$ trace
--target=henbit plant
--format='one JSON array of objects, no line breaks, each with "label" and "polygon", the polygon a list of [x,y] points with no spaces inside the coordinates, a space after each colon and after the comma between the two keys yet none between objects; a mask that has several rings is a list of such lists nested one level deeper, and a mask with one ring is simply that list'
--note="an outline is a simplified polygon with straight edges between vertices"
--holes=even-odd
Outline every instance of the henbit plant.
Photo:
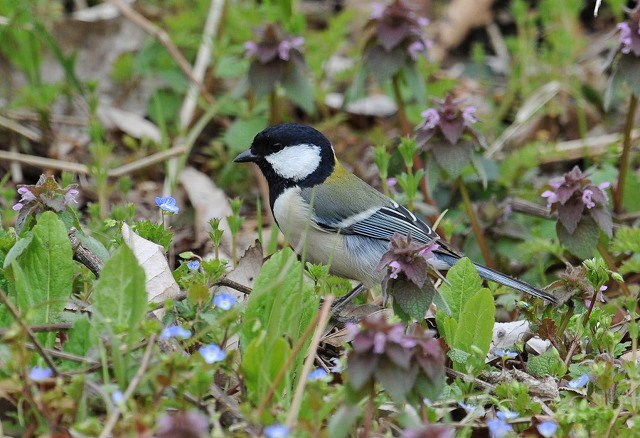
[{"label": "henbit plant", "polygon": [[615,90],[620,87],[622,83],[626,84],[631,93],[623,133],[623,148],[620,160],[618,178],[614,193],[614,211],[619,214],[623,208],[625,190],[628,183],[627,178],[630,162],[631,142],[632,144],[631,134],[640,95],[640,2],[632,9],[627,11],[627,20],[617,25],[619,39],[619,43],[607,69],[610,75],[608,88],[605,94],[605,104],[608,108]]}]

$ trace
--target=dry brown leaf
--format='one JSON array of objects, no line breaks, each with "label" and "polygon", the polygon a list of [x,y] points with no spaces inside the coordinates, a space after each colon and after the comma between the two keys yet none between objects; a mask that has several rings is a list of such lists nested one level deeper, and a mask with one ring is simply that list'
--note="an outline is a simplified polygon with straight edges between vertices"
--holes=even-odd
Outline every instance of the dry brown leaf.
[{"label": "dry brown leaf", "polygon": [[139,139],[148,138],[156,143],[160,143],[162,139],[161,131],[157,126],[143,117],[131,112],[123,110],[113,107],[104,105],[100,105],[97,110],[98,117],[107,129],[112,129],[116,128],[128,135],[134,138]]}]

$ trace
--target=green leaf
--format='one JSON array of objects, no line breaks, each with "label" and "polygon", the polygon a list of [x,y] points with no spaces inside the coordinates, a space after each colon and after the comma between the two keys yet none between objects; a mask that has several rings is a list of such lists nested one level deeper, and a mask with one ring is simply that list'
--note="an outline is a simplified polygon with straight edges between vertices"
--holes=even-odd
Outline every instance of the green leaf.
[{"label": "green leaf", "polygon": [[456,331],[455,340],[451,347],[462,350],[467,353],[472,353],[472,346],[476,346],[483,354],[483,358],[488,352],[492,338],[495,314],[495,307],[493,297],[491,292],[488,288],[483,288],[467,301],[462,310]]},{"label": "green leaf", "polygon": [[614,67],[616,71],[616,76],[620,76],[628,86],[632,93],[639,97],[640,97],[640,59],[639,57],[629,54],[627,55],[621,55],[616,66]]},{"label": "green leaf", "polygon": [[234,154],[238,153],[248,148],[252,141],[255,135],[267,127],[268,123],[267,119],[262,116],[257,116],[249,119],[236,119],[222,137],[222,141],[229,147],[229,151]]},{"label": "green leaf", "polygon": [[422,321],[425,317],[427,311],[433,300],[436,291],[432,282],[427,278],[422,288],[417,285],[403,276],[396,279],[390,281],[387,291],[393,298],[394,307],[399,307],[403,314],[418,321]]},{"label": "green leaf", "polygon": [[353,428],[360,416],[360,409],[358,405],[352,405],[348,404],[339,408],[337,412],[333,415],[331,417],[329,421],[328,432],[327,436],[335,438],[341,438],[350,436]]},{"label": "green leaf", "polygon": [[[29,324],[48,324],[58,320],[71,293],[74,269],[71,245],[68,239],[66,228],[54,212],[43,212],[33,230],[33,237],[26,248],[11,263],[16,282],[16,301],[23,314],[29,312]],[[46,346],[51,347],[55,341],[55,333],[38,335]]]},{"label": "green leaf", "polygon": [[623,195],[622,204],[625,209],[630,212],[635,212],[640,211],[640,196],[637,195],[640,193],[640,180],[635,172],[628,172],[625,179]]},{"label": "green leaf", "polygon": [[[252,292],[247,301],[243,325],[239,334],[242,347],[247,348],[255,339],[260,338],[266,351],[272,351],[276,343],[283,339],[287,339],[292,345],[296,345],[318,308],[318,299],[313,293],[313,286],[303,280],[303,267],[290,247],[274,254],[263,266],[260,273],[256,278]],[[294,385],[294,376],[299,376],[299,372],[310,341],[307,339],[292,365],[291,369],[287,371],[287,381]],[[265,382],[260,382],[248,390],[254,392],[264,387]],[[293,390],[293,385],[287,389],[286,393],[290,396]]]},{"label": "green leaf", "polygon": [[106,263],[92,295],[94,302],[94,310],[99,317],[98,321],[120,328],[134,329],[145,313],[147,300],[147,294],[145,286],[145,274],[132,251],[127,245],[121,245]]},{"label": "green leaf", "polygon": [[447,315],[440,311],[436,312],[436,322],[438,330],[440,334],[446,341],[451,347],[455,341],[455,337],[458,323],[453,317]]},{"label": "green leaf", "polygon": [[315,112],[314,91],[306,77],[301,70],[302,69],[297,67],[295,68],[291,68],[282,83],[282,85],[288,97],[295,103],[304,109],[307,114],[313,115]]},{"label": "green leaf", "polygon": [[640,273],[640,253],[634,253],[632,257],[624,261],[621,266],[619,270],[620,274],[625,275],[631,273]]},{"label": "green leaf", "polygon": [[551,348],[539,356],[530,355],[527,364],[527,371],[535,377],[542,377],[549,375],[560,378],[566,374],[567,368],[555,348]]},{"label": "green leaf", "polygon": [[559,220],[556,225],[556,230],[560,243],[570,252],[574,255],[582,259],[587,259],[593,256],[599,237],[600,229],[593,219],[588,216],[582,218],[573,234],[569,233]]},{"label": "green leaf", "polygon": [[[63,351],[80,356],[85,356],[93,344],[91,336],[91,328],[89,319],[84,315],[75,321],[72,328],[69,332],[68,339],[63,346]],[[72,368],[78,368],[80,364],[69,362],[69,363]]]},{"label": "green leaf", "polygon": [[[291,353],[291,349],[289,345],[282,337],[274,340],[267,340],[267,338],[255,338],[247,348],[243,356],[242,363],[242,368],[244,376],[244,382],[247,388],[247,396],[256,406],[265,397],[280,371]],[[287,373],[276,389],[276,395],[282,395],[285,385],[290,384],[290,373]]]},{"label": "green leaf", "polygon": [[460,321],[460,315],[462,310],[471,297],[475,295],[482,287],[482,280],[478,274],[476,269],[470,259],[465,257],[459,260],[448,272],[446,278],[447,281],[441,286],[440,291],[444,299],[448,304],[451,310],[451,315],[456,321]]},{"label": "green leaf", "polygon": [[5,269],[9,267],[13,261],[17,259],[25,250],[31,243],[33,239],[33,235],[31,232],[27,232],[24,237],[19,239],[10,249],[7,254],[4,261],[3,268]]},{"label": "green leaf", "polygon": [[611,245],[611,250],[619,252],[625,252],[640,253],[640,228],[621,227],[616,230],[615,236]]}]

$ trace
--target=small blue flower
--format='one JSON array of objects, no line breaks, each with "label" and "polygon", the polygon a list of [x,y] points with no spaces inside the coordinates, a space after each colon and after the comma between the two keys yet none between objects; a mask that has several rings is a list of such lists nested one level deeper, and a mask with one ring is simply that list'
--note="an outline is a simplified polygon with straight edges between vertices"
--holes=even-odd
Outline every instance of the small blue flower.
[{"label": "small blue flower", "polygon": [[200,356],[202,356],[206,363],[210,364],[224,360],[226,358],[226,354],[218,345],[214,344],[209,344],[211,345],[204,346],[199,349]]},{"label": "small blue flower", "polygon": [[586,386],[589,382],[589,376],[586,374],[582,374],[580,377],[572,380],[567,383],[567,386],[572,389],[579,389]]},{"label": "small blue flower", "polygon": [[39,382],[43,381],[52,377],[53,373],[50,368],[44,367],[34,366],[29,373],[29,378],[35,382]]},{"label": "small blue flower", "polygon": [[545,421],[537,425],[537,429],[538,431],[543,437],[548,438],[552,437],[556,432],[558,427],[557,424],[551,421]]},{"label": "small blue flower", "polygon": [[327,372],[323,369],[321,368],[317,368],[307,376],[309,381],[323,380],[328,376]]},{"label": "small blue flower", "polygon": [[213,300],[214,305],[219,308],[226,311],[232,307],[236,301],[235,297],[226,293],[222,293],[215,296]]},{"label": "small blue flower", "polygon": [[200,261],[198,260],[192,260],[187,263],[187,267],[191,270],[197,271],[200,267]]},{"label": "small blue flower", "polygon": [[264,433],[267,438],[283,438],[288,436],[290,431],[286,426],[278,424],[274,424],[264,428]]},{"label": "small blue flower", "polygon": [[500,411],[496,412],[496,416],[501,420],[505,421],[509,421],[518,418],[519,414],[518,412],[515,412],[507,410],[505,411]]},{"label": "small blue flower", "polygon": [[486,423],[492,438],[501,438],[505,437],[508,433],[513,431],[512,426],[502,420],[498,419],[491,419]]},{"label": "small blue flower", "polygon": [[114,404],[118,405],[124,402],[124,394],[119,390],[115,390],[111,395],[111,399]]},{"label": "small blue flower", "polygon": [[465,402],[458,402],[458,405],[464,409],[467,413],[467,414],[474,415],[482,415],[485,413],[482,407],[480,406],[476,406],[464,403]]},{"label": "small blue flower", "polygon": [[179,208],[176,204],[176,200],[172,197],[155,197],[156,204],[164,213],[173,215],[179,213]]},{"label": "small blue flower", "polygon": [[187,339],[191,337],[191,332],[177,325],[176,325],[165,328],[161,331],[160,339],[168,339],[172,338]]},{"label": "small blue flower", "polygon": [[493,351],[496,356],[500,356],[503,359],[510,359],[514,358],[518,356],[518,352],[502,349],[497,349]]}]

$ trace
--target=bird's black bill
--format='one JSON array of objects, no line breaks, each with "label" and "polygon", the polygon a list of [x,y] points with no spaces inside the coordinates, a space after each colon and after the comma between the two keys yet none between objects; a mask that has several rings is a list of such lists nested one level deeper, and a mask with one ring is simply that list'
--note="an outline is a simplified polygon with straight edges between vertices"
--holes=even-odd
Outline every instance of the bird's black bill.
[{"label": "bird's black bill", "polygon": [[258,160],[259,156],[254,154],[251,150],[252,149],[248,149],[237,156],[234,160],[234,162],[242,163],[243,162],[254,162]]}]

